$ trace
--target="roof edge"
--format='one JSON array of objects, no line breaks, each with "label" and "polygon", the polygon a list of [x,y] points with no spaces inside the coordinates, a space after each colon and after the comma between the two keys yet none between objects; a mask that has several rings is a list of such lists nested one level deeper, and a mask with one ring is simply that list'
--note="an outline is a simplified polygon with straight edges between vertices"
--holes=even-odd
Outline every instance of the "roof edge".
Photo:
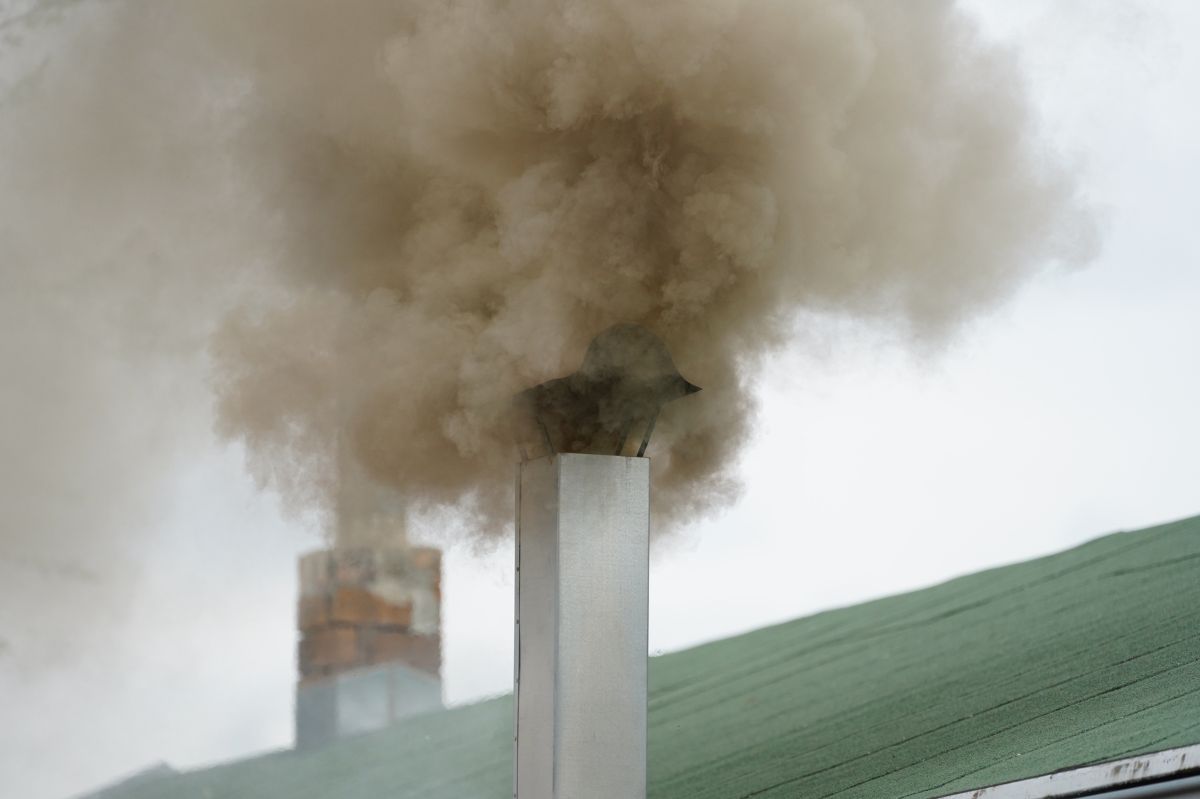
[{"label": "roof edge", "polygon": [[1200,773],[1200,744],[1165,750],[1055,772],[1045,775],[941,796],[937,799],[1064,799],[1090,795],[1144,783]]}]

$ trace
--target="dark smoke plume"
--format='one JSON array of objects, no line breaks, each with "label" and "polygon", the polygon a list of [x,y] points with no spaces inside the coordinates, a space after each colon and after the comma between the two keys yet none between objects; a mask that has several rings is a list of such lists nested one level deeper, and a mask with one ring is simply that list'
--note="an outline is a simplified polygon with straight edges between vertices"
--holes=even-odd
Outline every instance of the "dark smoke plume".
[{"label": "dark smoke plume", "polygon": [[90,87],[53,115],[55,152],[69,153],[69,190],[86,200],[122,187],[119,218],[165,221],[172,237],[160,261],[135,263],[113,280],[161,283],[162,319],[221,310],[223,321],[211,339],[220,433],[247,446],[254,475],[296,501],[356,516],[355,504],[391,488],[411,507],[475,509],[488,531],[505,529],[514,455],[506,413],[517,391],[576,369],[591,336],[615,323],[638,323],[664,337],[682,373],[706,391],[669,407],[653,442],[656,502],[668,522],[718,508],[737,493],[736,457],[754,422],[753,382],[765,355],[786,343],[798,311],[822,311],[887,324],[917,339],[936,339],[1005,298],[1048,261],[1086,261],[1090,231],[1069,174],[1041,149],[1013,59],[981,42],[969,21],[948,2],[717,0],[410,1],[200,0],[188,3],[113,2],[80,32],[69,62],[88,68]]}]

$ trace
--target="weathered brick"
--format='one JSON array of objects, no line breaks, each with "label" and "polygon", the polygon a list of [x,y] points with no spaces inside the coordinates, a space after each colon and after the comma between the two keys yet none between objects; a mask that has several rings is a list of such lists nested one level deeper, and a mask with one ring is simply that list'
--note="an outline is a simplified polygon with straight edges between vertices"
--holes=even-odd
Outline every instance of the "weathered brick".
[{"label": "weathered brick", "polygon": [[354,628],[332,627],[315,628],[305,633],[300,646],[301,673],[312,673],[312,670],[324,667],[343,668],[353,666],[361,662],[358,632]]},{"label": "weathered brick", "polygon": [[372,621],[376,614],[377,600],[371,593],[362,588],[350,586],[339,586],[332,596],[330,610],[330,618],[335,621],[356,624],[362,624]]},{"label": "weathered brick", "polygon": [[301,596],[297,606],[297,624],[302,636],[297,657],[301,682],[329,679],[343,672],[370,664],[402,662],[433,675],[439,675],[441,660],[440,647],[441,551],[431,547],[377,549],[343,548],[307,554],[300,563]]},{"label": "weathered brick", "polygon": [[377,598],[379,603],[375,620],[378,624],[398,628],[406,629],[412,624],[412,606],[410,602],[400,605],[394,604]]},{"label": "weathered brick", "polygon": [[406,627],[411,624],[412,612],[411,606],[407,603],[400,605],[394,604],[365,589],[349,586],[344,586],[337,589],[331,600],[329,618],[335,622],[358,625],[382,625]]},{"label": "weathered brick", "polygon": [[376,630],[370,638],[368,645],[368,659],[371,664],[401,662],[436,676],[440,673],[440,636],[419,636],[400,632]]},{"label": "weathered brick", "polygon": [[298,601],[297,618],[297,625],[299,630],[303,631],[327,624],[331,618],[329,610],[329,597],[325,595],[314,595],[310,596],[301,596]]}]

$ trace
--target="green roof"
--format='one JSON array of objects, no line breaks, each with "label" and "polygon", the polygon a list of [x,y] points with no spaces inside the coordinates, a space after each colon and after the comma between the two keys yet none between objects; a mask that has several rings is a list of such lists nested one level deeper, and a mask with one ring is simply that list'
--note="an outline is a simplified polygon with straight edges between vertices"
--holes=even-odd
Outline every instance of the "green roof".
[{"label": "green roof", "polygon": [[[933,797],[1086,764],[1200,742],[1200,517],[1141,531],[1111,535],[1060,554],[963,577],[932,588],[823,613],[651,660],[649,706],[649,795],[655,799],[822,797]],[[313,753],[281,752],[124,788],[113,799],[300,799],[406,797],[429,799],[500,799],[511,796],[512,705],[509,696],[428,716],[403,726],[343,741]]]}]

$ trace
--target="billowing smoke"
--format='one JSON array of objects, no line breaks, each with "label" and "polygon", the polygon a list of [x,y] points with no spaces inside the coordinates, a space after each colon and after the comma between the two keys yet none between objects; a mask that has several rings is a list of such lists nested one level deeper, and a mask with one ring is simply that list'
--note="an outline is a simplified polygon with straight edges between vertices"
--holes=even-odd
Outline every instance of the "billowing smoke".
[{"label": "billowing smoke", "polygon": [[[75,104],[100,116],[101,149],[87,126],[56,123],[60,149],[72,153],[74,190],[87,199],[116,182],[125,216],[170,220],[170,252],[151,264],[165,325],[180,311],[225,309],[210,341],[220,433],[246,445],[254,475],[299,504],[328,508],[356,501],[347,473],[394,492],[414,509],[477,511],[483,533],[506,528],[514,457],[507,412],[516,391],[576,369],[591,336],[617,322],[641,323],[665,339],[683,375],[706,391],[668,407],[651,446],[662,521],[684,520],[727,503],[737,493],[736,462],[754,420],[753,381],[765,357],[788,340],[799,311],[843,314],[890,326],[916,339],[935,340],[1004,298],[1047,262],[1086,260],[1090,233],[1068,173],[1040,148],[1013,59],[979,41],[971,24],[948,1],[897,3],[842,0],[523,0],[519,2],[444,0],[200,0],[190,3],[120,3],[98,11],[73,59],[106,80]],[[127,174],[142,171],[162,179],[129,185]],[[141,267],[111,277],[141,281]]]},{"label": "billowing smoke", "polygon": [[239,2],[206,6],[209,30],[247,79],[235,116],[244,126],[238,154],[281,232],[277,264],[291,289],[282,302],[245,308],[218,336],[222,431],[251,443],[256,470],[270,482],[319,497],[335,491],[339,445],[374,478],[417,504],[474,504],[502,530],[514,456],[504,413],[515,391],[575,369],[591,336],[617,321],[643,324],[666,339],[684,375],[707,391],[668,408],[653,448],[658,506],[680,519],[724,503],[736,492],[735,459],[753,421],[752,381],[763,356],[785,341],[797,309],[817,309],[877,319],[918,336],[936,336],[1004,297],[1047,260],[1079,257],[1087,251],[1069,180],[1039,151],[1015,67],[1006,55],[986,48],[950,3],[579,0],[507,2]]},{"label": "billowing smoke", "polygon": [[111,622],[123,616],[137,585],[145,535],[167,517],[174,475],[187,466],[178,453],[206,445],[209,404],[203,357],[230,284],[232,254],[253,253],[253,241],[194,229],[197,221],[231,209],[214,145],[221,133],[173,74],[158,69],[169,49],[195,59],[200,53],[183,47],[192,37],[177,33],[166,40],[150,41],[147,28],[104,4],[46,2],[0,19],[0,428],[0,631],[17,666],[70,661],[99,641],[111,647]]}]

